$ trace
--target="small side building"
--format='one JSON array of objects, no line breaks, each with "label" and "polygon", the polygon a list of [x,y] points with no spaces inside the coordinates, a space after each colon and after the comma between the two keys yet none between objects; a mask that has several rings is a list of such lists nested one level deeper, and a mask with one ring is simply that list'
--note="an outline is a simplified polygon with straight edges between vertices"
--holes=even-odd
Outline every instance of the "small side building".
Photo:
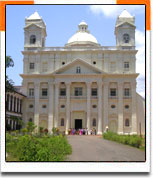
[{"label": "small side building", "polygon": [[5,119],[6,123],[6,130],[8,131],[13,130],[17,130],[21,129],[22,125],[22,114],[23,106],[22,108],[23,101],[26,96],[25,95],[21,93],[21,88],[20,86],[16,86],[14,91],[12,92],[6,92],[6,121]]}]

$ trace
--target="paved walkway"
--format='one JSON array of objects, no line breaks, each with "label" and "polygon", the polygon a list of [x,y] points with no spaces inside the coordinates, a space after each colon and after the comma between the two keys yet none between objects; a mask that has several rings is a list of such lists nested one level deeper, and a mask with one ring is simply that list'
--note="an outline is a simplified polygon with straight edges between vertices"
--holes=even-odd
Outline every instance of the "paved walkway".
[{"label": "paved walkway", "polygon": [[81,136],[76,135],[72,136],[67,136],[69,142],[72,146],[72,155],[70,155],[68,156],[67,161],[145,161],[145,152],[133,147],[121,144],[115,142],[102,139],[100,136]]}]

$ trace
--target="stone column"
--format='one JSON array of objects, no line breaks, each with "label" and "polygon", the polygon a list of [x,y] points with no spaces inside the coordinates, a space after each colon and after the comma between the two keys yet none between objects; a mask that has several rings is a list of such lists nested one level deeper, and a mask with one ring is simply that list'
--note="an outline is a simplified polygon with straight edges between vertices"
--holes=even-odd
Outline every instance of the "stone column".
[{"label": "stone column", "polygon": [[20,113],[20,99],[19,97],[18,108],[18,113]]},{"label": "stone column", "polygon": [[15,120],[14,122],[14,130],[16,130],[16,126],[17,122]]},{"label": "stone column", "polygon": [[102,134],[102,82],[98,82],[97,85],[98,83],[98,130],[97,134]]},{"label": "stone column", "polygon": [[36,131],[38,131],[39,125],[39,97],[40,83],[35,83],[34,87],[35,85],[34,91],[35,99],[34,104],[35,102],[34,115],[34,124],[37,126]]},{"label": "stone column", "polygon": [[14,95],[12,98],[12,111],[14,111]]},{"label": "stone column", "polygon": [[55,83],[55,121],[54,126],[57,127],[58,127],[58,123],[59,111],[59,83]]},{"label": "stone column", "polygon": [[66,83],[66,98],[67,96],[66,101],[66,129],[65,134],[68,134],[68,130],[70,127],[70,83]]},{"label": "stone column", "polygon": [[132,82],[131,95],[132,93],[132,118],[131,122],[132,130],[132,134],[137,134],[137,124],[136,109],[136,81]]},{"label": "stone column", "polygon": [[91,126],[90,128],[91,124],[91,84],[89,81],[87,84],[86,82],[87,90],[87,124],[88,134],[90,134],[90,130]]},{"label": "stone column", "polygon": [[11,95],[9,95],[9,99],[8,106],[8,111],[10,111],[11,103]]},{"label": "stone column", "polygon": [[49,90],[49,93],[48,91],[49,95],[49,99],[48,106],[49,104],[48,109],[48,130],[51,134],[52,133],[53,123],[53,112],[54,106],[53,108],[54,102],[54,93],[53,89],[54,91],[53,83],[49,83],[49,88],[48,86]]},{"label": "stone column", "polygon": [[12,121],[11,124],[11,130],[15,129],[14,128],[14,120],[10,120]]},{"label": "stone column", "polygon": [[104,109],[103,108],[104,115],[104,123],[103,130],[106,131],[106,130],[109,126],[108,110],[108,97],[109,95],[108,94],[109,90],[108,92],[109,88],[108,90],[109,83],[108,82],[104,82],[104,86],[103,84],[104,88],[104,103],[103,101],[104,105],[104,108],[103,106]]},{"label": "stone column", "polygon": [[119,82],[118,83],[118,134],[123,134],[123,123],[124,125],[123,118],[123,83]]},{"label": "stone column", "polygon": [[17,100],[18,98],[16,96],[16,107],[15,105],[16,110],[15,110],[17,113]]}]

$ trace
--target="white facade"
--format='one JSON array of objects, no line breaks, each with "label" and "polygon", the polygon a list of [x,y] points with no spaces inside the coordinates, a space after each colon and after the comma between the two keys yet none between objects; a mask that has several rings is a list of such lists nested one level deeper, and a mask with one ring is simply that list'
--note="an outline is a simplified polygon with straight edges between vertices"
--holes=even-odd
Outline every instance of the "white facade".
[{"label": "white facade", "polygon": [[[24,56],[24,71],[21,75],[23,79],[22,91],[27,97],[25,103],[25,107],[23,115],[25,122],[27,122],[32,119],[37,126],[40,127],[47,128],[51,133],[52,127],[58,127],[59,129],[67,134],[69,128],[87,128],[89,129],[96,128],[98,134],[102,134],[107,127],[112,131],[122,134],[135,134],[139,133],[139,125],[143,126],[143,135],[145,131],[145,119],[144,102],[141,97],[137,98],[136,87],[136,79],[138,75],[135,71],[136,57],[137,50],[135,50],[135,20],[125,9],[120,16],[118,16],[115,28],[116,42],[116,46],[113,47],[109,46],[105,47],[98,44],[97,39],[88,31],[88,26],[85,22],[81,22],[78,27],[78,31],[69,39],[67,44],[63,47],[45,47],[46,27],[41,17],[36,12],[29,17],[25,19],[25,36],[24,51],[21,52]],[[142,115],[140,115],[138,120],[139,109],[144,111]],[[137,104],[142,101],[143,101],[143,104]]]}]

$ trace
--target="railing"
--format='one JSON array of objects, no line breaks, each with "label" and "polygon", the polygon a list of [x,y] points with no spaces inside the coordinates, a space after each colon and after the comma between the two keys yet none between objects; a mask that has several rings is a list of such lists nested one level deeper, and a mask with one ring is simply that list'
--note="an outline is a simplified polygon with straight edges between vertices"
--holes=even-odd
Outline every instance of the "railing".
[{"label": "railing", "polygon": [[71,96],[71,99],[87,99],[87,97],[85,96]]},{"label": "railing", "polygon": [[123,96],[123,99],[131,99],[131,96]]},{"label": "railing", "polygon": [[66,99],[66,96],[59,96],[59,99]]},{"label": "railing", "polygon": [[40,96],[40,99],[48,99],[48,96]]},{"label": "railing", "polygon": [[109,96],[109,99],[118,99],[118,96]]},{"label": "railing", "polygon": [[43,47],[33,48],[25,47],[24,51],[73,51],[78,50],[76,51],[81,50],[79,51],[86,50],[135,50],[135,46],[98,46],[96,47],[92,46],[94,47],[82,46],[74,46],[68,47],[64,46],[66,47]]},{"label": "railing", "polygon": [[98,96],[91,96],[91,99],[98,99]]}]

